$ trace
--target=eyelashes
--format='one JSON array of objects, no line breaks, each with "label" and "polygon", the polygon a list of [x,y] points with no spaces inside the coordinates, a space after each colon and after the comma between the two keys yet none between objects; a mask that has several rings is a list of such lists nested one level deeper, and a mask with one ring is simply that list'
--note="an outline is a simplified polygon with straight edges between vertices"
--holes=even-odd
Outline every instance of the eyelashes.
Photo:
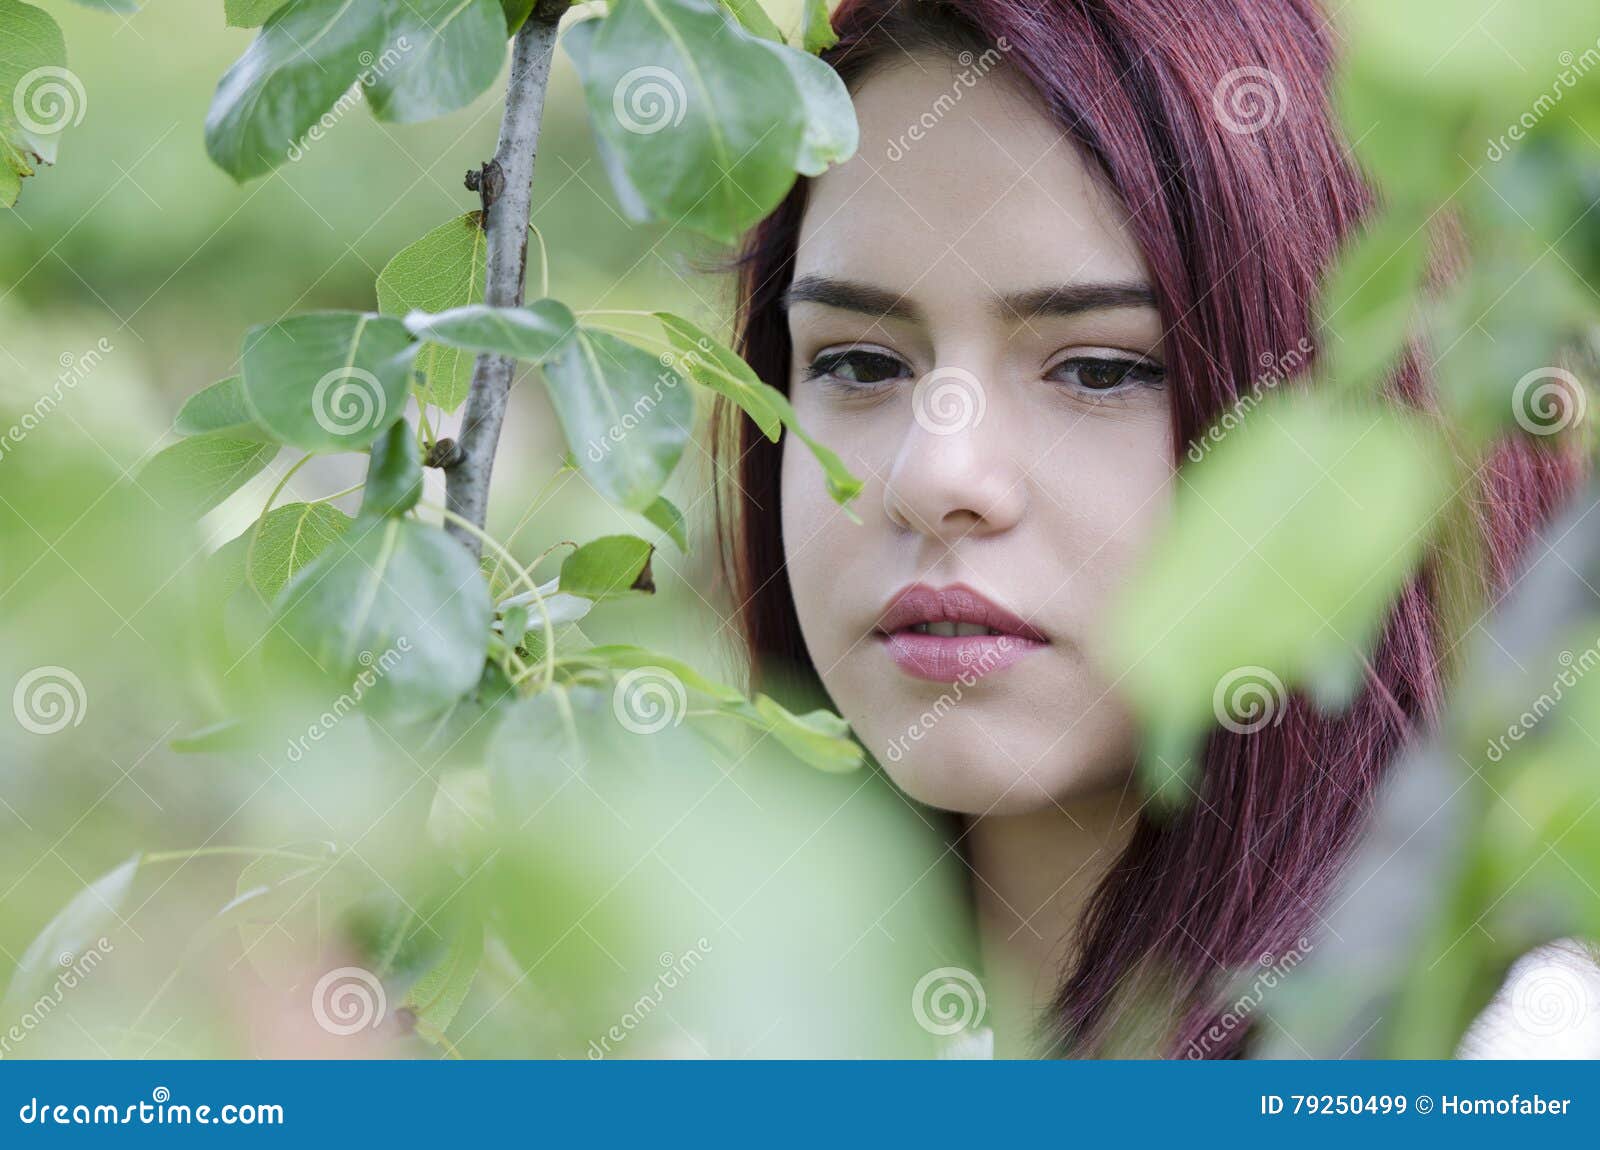
[{"label": "eyelashes", "polygon": [[910,376],[910,368],[904,361],[889,353],[867,348],[853,348],[825,352],[815,357],[805,370],[805,377],[808,381],[819,380],[841,385],[845,391],[866,391],[875,389],[893,381]]},{"label": "eyelashes", "polygon": [[1110,394],[1141,387],[1159,387],[1165,382],[1165,370],[1163,366],[1148,359],[1107,356],[1074,356],[1060,361],[1044,374],[1047,379],[1068,384],[1086,392],[1098,394]]},{"label": "eyelashes", "polygon": [[[1091,399],[1114,397],[1141,388],[1162,387],[1166,379],[1163,365],[1144,357],[1120,355],[1079,355],[1062,358],[1043,372],[1045,379],[1072,393]],[[804,370],[804,380],[819,382],[837,394],[861,396],[878,394],[897,382],[915,377],[913,370],[902,358],[884,350],[864,346],[825,351],[816,356]]]}]

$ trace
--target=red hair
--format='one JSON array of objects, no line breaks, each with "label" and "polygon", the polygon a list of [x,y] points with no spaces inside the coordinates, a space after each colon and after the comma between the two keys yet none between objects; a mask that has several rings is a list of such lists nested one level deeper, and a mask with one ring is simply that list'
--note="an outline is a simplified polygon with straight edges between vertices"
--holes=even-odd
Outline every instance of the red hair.
[{"label": "red hair", "polygon": [[[1343,143],[1326,92],[1333,64],[1328,28],[1312,0],[844,0],[833,17],[841,42],[824,56],[850,85],[907,51],[1000,52],[1120,198],[1148,268],[1162,321],[1176,460],[1272,364],[1315,342],[1311,306],[1319,279],[1374,201]],[[1166,819],[1144,816],[1084,911],[1049,1023],[1052,1050],[1078,1054],[1109,1051],[1141,974],[1160,978],[1162,1045],[1169,1055],[1238,1056],[1245,1032],[1218,1027],[1219,996],[1233,970],[1292,951],[1309,931],[1397,753],[1438,714],[1449,642],[1441,622],[1442,555],[1435,555],[1395,600],[1370,661],[1369,681],[1349,708],[1335,716],[1293,695],[1284,720],[1247,735],[1218,728],[1207,741],[1200,772],[1206,800]],[[723,403],[715,451],[723,461],[734,451],[740,492],[717,497],[723,556],[757,684],[784,663],[814,674],[804,647],[783,561],[778,510],[780,450]],[[1576,480],[1572,458],[1519,441],[1501,446],[1478,474],[1475,579],[1489,597],[1507,584],[1521,550]],[[762,379],[787,392],[791,348],[781,298],[789,284],[807,188],[804,182],[747,238],[740,265],[738,348]],[[1264,69],[1275,79],[1282,113],[1252,133],[1230,132],[1214,101],[1241,68]],[[1413,357],[1396,371],[1391,390],[1406,402],[1428,407],[1426,374]]]}]

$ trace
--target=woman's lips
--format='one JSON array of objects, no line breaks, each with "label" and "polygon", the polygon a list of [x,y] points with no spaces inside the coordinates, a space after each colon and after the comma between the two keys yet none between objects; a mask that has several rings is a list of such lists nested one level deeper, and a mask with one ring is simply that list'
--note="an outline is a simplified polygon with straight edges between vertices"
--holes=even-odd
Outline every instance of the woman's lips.
[{"label": "woman's lips", "polygon": [[1039,630],[965,585],[936,588],[917,583],[896,593],[882,611],[876,635],[891,659],[906,673],[916,678],[945,683],[973,680],[1002,670],[1049,642]]}]

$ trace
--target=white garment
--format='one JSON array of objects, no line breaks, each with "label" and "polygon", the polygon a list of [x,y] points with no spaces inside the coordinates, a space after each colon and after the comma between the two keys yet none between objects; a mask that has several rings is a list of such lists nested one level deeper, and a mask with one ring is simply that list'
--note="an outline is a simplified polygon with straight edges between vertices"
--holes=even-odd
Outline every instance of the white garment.
[{"label": "white garment", "polygon": [[1459,1059],[1600,1059],[1600,956],[1575,939],[1563,939],[1532,950],[1513,963],[1499,992],[1463,1036],[1455,1054]]},{"label": "white garment", "polygon": [[[1454,1055],[1460,1059],[1600,1059],[1600,955],[1575,939],[1562,939],[1531,950],[1512,965],[1500,990],[1463,1036]],[[980,1027],[937,1038],[937,1059],[993,1059],[994,1036],[990,1027]]]}]

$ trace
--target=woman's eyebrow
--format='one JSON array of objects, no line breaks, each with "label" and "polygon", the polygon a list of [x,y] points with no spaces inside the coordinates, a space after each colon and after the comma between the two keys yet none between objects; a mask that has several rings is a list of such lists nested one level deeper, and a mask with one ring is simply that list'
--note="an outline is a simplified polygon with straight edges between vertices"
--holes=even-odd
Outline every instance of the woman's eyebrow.
[{"label": "woman's eyebrow", "polygon": [[1003,296],[997,299],[992,310],[1003,319],[1019,317],[1024,320],[1038,318],[1068,316],[1084,312],[1125,308],[1155,308],[1156,300],[1148,286],[1139,282],[1079,282],[1046,286]]},{"label": "woman's eyebrow", "polygon": [[[990,308],[1001,319],[1059,317],[1093,311],[1126,308],[1155,308],[1156,300],[1148,286],[1140,282],[1104,281],[1050,285],[997,297]],[[782,297],[785,309],[798,302],[810,302],[880,318],[898,318],[916,322],[921,318],[918,308],[904,294],[856,281],[811,274],[796,279]]]},{"label": "woman's eyebrow", "polygon": [[838,309],[857,312],[880,318],[891,317],[917,322],[920,312],[903,294],[859,282],[816,275],[798,277],[783,295],[783,305],[786,309],[799,302],[812,302]]}]

